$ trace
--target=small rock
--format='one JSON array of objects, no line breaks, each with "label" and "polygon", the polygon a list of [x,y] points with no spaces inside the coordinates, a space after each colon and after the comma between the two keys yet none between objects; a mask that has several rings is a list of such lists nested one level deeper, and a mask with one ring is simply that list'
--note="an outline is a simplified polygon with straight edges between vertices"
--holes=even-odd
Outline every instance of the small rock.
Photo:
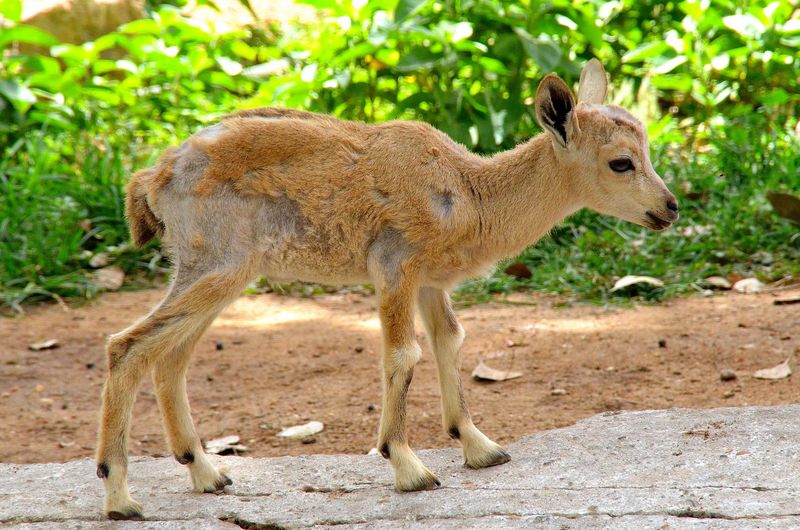
[{"label": "small rock", "polygon": [[43,392],[45,388],[44,385],[40,384],[37,384],[35,387],[35,392],[40,393],[42,393]]},{"label": "small rock", "polygon": [[741,293],[748,294],[755,293],[763,291],[767,286],[761,282],[756,278],[744,278],[733,284],[732,288],[736,291]]},{"label": "small rock", "polygon": [[551,395],[555,396],[559,396],[566,395],[567,393],[565,389],[559,388],[555,388],[550,391]]},{"label": "small rock", "polygon": [[217,351],[220,351],[224,349],[224,342],[221,340],[216,340],[215,343],[215,347]]},{"label": "small rock", "polygon": [[94,284],[98,289],[113,290],[119,289],[124,284],[125,275],[124,271],[119,267],[115,266],[108,266],[94,271]]},{"label": "small rock", "polygon": [[364,351],[364,347],[360,345],[354,348],[355,352],[360,353]]},{"label": "small rock", "polygon": [[704,281],[706,284],[715,288],[722,289],[726,290],[731,289],[732,285],[730,281],[724,277],[718,276],[712,276],[705,279]]},{"label": "small rock", "polygon": [[91,369],[95,368],[95,363],[93,362],[88,362],[90,363],[86,363],[86,369]]},{"label": "small rock", "polygon": [[720,380],[725,381],[729,381],[734,380],[738,377],[737,376],[734,370],[728,369],[722,369],[719,374]]},{"label": "small rock", "polygon": [[367,454],[369,456],[375,455],[379,455],[380,453],[377,447],[374,447],[370,449]]},{"label": "small rock", "polygon": [[374,412],[377,408],[375,404],[369,404],[367,407],[367,411],[370,412]]},{"label": "small rock", "polygon": [[51,398],[40,398],[40,403],[44,405],[52,405],[54,402],[55,401]]},{"label": "small rock", "polygon": [[727,399],[733,397],[735,394],[736,393],[732,390],[728,390],[723,394],[723,398]]},{"label": "small rock", "polygon": [[313,436],[307,436],[301,439],[302,444],[311,444],[316,443],[317,439],[316,436],[311,435]]},{"label": "small rock", "polygon": [[608,372],[614,372],[616,371],[616,367],[612,366],[610,366],[606,368],[607,373]]},{"label": "small rock", "polygon": [[658,347],[661,348],[666,348],[667,344],[666,340],[664,339],[659,339],[658,342]]},{"label": "small rock", "polygon": [[101,252],[96,254],[91,258],[89,262],[89,266],[93,268],[99,268],[107,266],[109,263],[109,254],[105,252]]}]

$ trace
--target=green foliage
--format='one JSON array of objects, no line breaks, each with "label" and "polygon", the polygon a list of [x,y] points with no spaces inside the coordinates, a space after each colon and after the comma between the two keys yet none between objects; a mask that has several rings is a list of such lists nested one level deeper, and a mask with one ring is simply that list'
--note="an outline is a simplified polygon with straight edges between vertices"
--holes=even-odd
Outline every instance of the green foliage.
[{"label": "green foliage", "polygon": [[0,0],[0,14],[12,23],[0,31],[0,304],[46,295],[88,296],[93,290],[87,262],[95,252],[107,252],[135,279],[161,272],[161,256],[155,244],[141,251],[129,248],[122,210],[124,182],[133,170],[153,162],[158,152],[235,108],[278,105],[330,113],[346,119],[381,121],[397,118],[425,120],[471,148],[490,155],[539,132],[530,103],[541,76],[553,70],[573,84],[584,61],[596,55],[610,72],[613,102],[631,107],[650,121],[654,164],[681,201],[683,221],[665,234],[653,234],[631,225],[584,211],[520,257],[535,271],[532,280],[520,281],[499,273],[487,280],[468,283],[461,292],[466,299],[531,286],[606,301],[614,279],[625,274],[649,274],[665,279],[666,288],[648,294],[657,297],[695,290],[700,279],[712,273],[756,273],[769,280],[800,270],[798,229],[774,216],[763,195],[768,190],[799,190],[797,123],[800,19],[789,1],[735,3],[723,0],[664,2],[645,0],[600,1],[380,0],[367,2],[305,1],[319,10],[322,21],[277,32],[272,26],[219,33],[181,16],[177,1],[149,0],[150,15],[84,45],[63,44],[44,31],[20,24],[21,0]]}]

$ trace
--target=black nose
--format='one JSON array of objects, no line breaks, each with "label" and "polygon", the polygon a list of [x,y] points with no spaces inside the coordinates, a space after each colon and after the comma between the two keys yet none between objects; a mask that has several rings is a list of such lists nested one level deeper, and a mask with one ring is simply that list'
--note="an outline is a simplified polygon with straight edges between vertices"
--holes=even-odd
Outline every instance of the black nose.
[{"label": "black nose", "polygon": [[679,209],[676,200],[672,199],[667,202],[667,208],[672,211],[677,213]]}]

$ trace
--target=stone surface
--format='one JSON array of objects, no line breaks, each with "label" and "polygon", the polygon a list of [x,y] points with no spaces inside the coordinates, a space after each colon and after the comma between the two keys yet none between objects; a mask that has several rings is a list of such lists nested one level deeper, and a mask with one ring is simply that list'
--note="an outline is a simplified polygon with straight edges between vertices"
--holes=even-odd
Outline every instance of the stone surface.
[{"label": "stone surface", "polygon": [[[215,458],[229,469],[234,482],[226,495],[191,494],[187,474],[173,459],[135,458],[130,463],[131,494],[145,506],[146,527],[160,529],[320,527],[366,528],[600,528],[633,529],[648,528],[691,529],[800,528],[800,405],[776,407],[654,411],[598,415],[568,428],[533,434],[508,447],[513,461],[503,466],[476,471],[463,468],[459,449],[419,451],[420,458],[443,480],[438,491],[396,494],[390,466],[379,456],[318,456],[255,459],[238,457]],[[0,521],[4,528],[111,528],[102,515],[102,485],[95,477],[94,463],[87,459],[61,464],[16,465],[0,463]],[[140,528],[142,523],[114,523],[113,528]]]}]

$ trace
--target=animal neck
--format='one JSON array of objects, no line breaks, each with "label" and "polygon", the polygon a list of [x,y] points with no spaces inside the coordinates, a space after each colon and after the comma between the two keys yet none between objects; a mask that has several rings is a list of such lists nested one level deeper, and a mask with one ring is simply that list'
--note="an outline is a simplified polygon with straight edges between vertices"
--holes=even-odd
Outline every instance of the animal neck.
[{"label": "animal neck", "polygon": [[579,202],[572,182],[570,168],[560,163],[556,156],[552,142],[548,134],[540,134],[527,142],[487,160],[476,173],[473,184],[481,216],[480,247],[485,250],[487,258],[495,260],[516,255],[548,233],[556,224],[579,209]]}]

